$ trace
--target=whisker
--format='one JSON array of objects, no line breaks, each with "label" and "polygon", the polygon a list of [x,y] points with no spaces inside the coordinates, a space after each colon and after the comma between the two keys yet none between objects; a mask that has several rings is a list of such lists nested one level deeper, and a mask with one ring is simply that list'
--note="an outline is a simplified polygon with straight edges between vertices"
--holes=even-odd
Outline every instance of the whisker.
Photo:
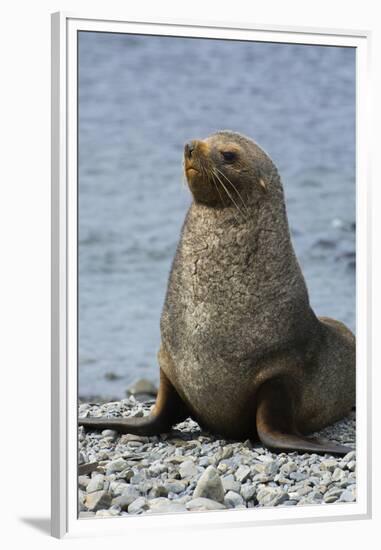
[{"label": "whisker", "polygon": [[211,180],[213,183],[219,195],[223,206],[226,206],[224,199],[221,193],[218,185],[217,184],[213,175],[213,173],[211,173]]},{"label": "whisker", "polygon": [[237,194],[242,203],[243,206],[248,214],[249,214],[249,210],[246,204],[241,195],[236,187],[226,175],[216,167],[215,166],[215,170],[224,177],[233,188],[234,190]]},{"label": "whisker", "polygon": [[228,190],[217,173],[213,169],[214,174],[219,182],[220,182],[225,191],[235,206],[238,211],[243,217],[245,220],[246,218],[246,216],[245,215],[239,207],[234,198]]}]

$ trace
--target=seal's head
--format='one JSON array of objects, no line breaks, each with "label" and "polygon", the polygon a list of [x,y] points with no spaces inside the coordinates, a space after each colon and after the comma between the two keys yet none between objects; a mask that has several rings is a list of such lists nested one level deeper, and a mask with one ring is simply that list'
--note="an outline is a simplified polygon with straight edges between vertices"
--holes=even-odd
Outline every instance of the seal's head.
[{"label": "seal's head", "polygon": [[186,144],[184,150],[184,168],[189,187],[196,202],[211,206],[223,208],[231,206],[241,209],[246,205],[256,203],[267,191],[267,177],[274,165],[264,151],[250,139],[238,133],[229,131],[220,131],[203,140],[193,140]]}]

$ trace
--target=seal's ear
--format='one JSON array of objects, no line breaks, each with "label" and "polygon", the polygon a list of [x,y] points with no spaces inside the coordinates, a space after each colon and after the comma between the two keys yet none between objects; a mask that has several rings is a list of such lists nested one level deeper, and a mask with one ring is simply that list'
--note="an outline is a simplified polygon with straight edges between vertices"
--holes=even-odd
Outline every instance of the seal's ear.
[{"label": "seal's ear", "polygon": [[259,180],[259,183],[261,187],[264,192],[267,192],[267,186],[265,182],[261,177]]}]

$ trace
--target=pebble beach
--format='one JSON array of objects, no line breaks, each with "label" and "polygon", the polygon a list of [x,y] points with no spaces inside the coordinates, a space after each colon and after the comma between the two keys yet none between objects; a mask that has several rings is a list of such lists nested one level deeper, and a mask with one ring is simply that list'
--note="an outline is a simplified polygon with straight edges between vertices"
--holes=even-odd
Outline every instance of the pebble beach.
[{"label": "pebble beach", "polygon": [[[112,430],[87,431],[82,427],[78,427],[78,466],[79,518],[102,517],[261,507],[319,505],[341,502],[354,502],[356,498],[356,455],[354,450],[342,457],[304,453],[274,453],[251,441],[230,441],[204,431],[190,418],[174,427],[170,433],[149,437],[118,433]],[[149,414],[155,400],[141,401],[132,396],[122,400],[105,403],[80,403],[79,416],[137,417]],[[355,413],[353,410],[347,417],[315,435],[355,448]]]}]

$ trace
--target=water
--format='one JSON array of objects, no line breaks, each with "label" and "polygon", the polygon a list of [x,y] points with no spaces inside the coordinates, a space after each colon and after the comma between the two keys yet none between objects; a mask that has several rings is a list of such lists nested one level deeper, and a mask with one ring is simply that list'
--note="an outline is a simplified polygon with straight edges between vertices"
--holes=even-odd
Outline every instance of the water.
[{"label": "water", "polygon": [[[182,153],[184,143],[193,138],[202,138],[219,129],[232,129],[252,137],[271,155],[282,175],[294,245],[308,285],[312,305],[317,314],[336,317],[355,329],[355,49],[351,48],[241,42],[80,32],[79,37],[79,394],[123,397],[126,386],[139,377],[158,379],[156,356],[160,341],[159,322],[169,270],[190,196],[182,181]],[[106,374],[115,373],[121,379],[108,381]]]}]

